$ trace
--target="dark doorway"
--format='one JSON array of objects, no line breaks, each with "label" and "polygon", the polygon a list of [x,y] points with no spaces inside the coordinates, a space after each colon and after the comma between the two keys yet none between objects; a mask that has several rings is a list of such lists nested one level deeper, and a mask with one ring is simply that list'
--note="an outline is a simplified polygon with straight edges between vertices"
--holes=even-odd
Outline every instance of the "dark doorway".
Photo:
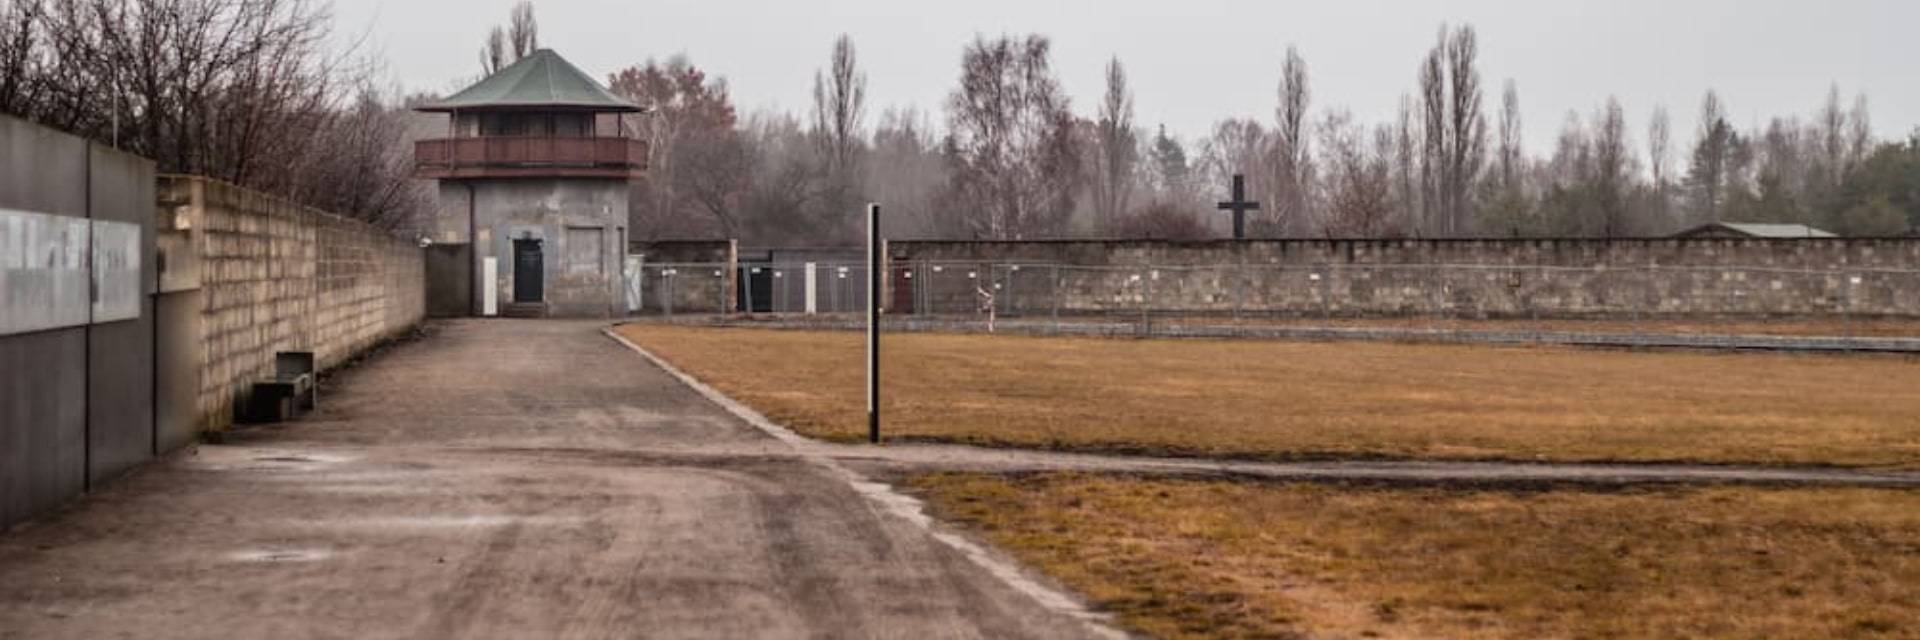
[{"label": "dark doorway", "polygon": [[741,285],[736,292],[737,309],[752,313],[769,313],[774,311],[775,287],[777,283],[773,277],[773,270],[770,264],[758,263],[748,263],[743,261],[739,268],[739,281]]},{"label": "dark doorway", "polygon": [[514,255],[514,303],[539,303],[544,301],[544,274],[541,241],[537,239],[518,239],[513,241]]},{"label": "dark doorway", "polygon": [[914,270],[910,267],[893,269],[891,273],[892,299],[891,304],[886,307],[885,311],[890,314],[915,314]]},{"label": "dark doorway", "polygon": [[473,272],[473,262],[469,244],[434,244],[427,248],[425,265],[427,310],[429,316],[438,318],[476,315],[472,300],[474,291]]}]

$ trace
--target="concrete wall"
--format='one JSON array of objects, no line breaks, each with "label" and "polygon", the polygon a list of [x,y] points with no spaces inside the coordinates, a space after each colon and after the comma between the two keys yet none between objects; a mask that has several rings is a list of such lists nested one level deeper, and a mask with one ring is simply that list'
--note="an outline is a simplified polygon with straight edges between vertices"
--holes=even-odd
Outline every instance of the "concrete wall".
[{"label": "concrete wall", "polygon": [[365,223],[324,213],[222,182],[187,176],[162,176],[159,188],[162,245],[169,249],[169,266],[182,265],[182,272],[165,274],[162,286],[174,293],[196,292],[200,300],[200,354],[199,379],[194,422],[206,429],[221,430],[232,423],[235,400],[244,398],[253,383],[271,375],[277,351],[314,351],[321,370],[337,366],[365,349],[414,327],[425,315],[424,260],[421,248]]},{"label": "concrete wall", "polygon": [[[152,211],[155,185],[153,164],[149,160],[90,144],[89,201],[93,219],[136,225],[140,230],[137,303],[139,309],[137,318],[114,322],[97,322],[90,327],[89,347],[88,449],[90,483],[96,484],[127,471],[159,453],[153,419],[155,313],[153,296],[156,271],[153,255]],[[103,257],[96,251],[96,263]]]},{"label": "concrete wall", "polygon": [[625,314],[622,277],[629,190],[627,183],[616,179],[551,179],[449,180],[439,182],[439,213],[433,239],[438,244],[472,244],[475,275],[482,273],[485,258],[497,258],[499,272],[495,282],[485,283],[474,277],[473,314],[479,316],[484,287],[495,287],[502,307],[514,303],[514,239],[533,239],[541,242],[546,312],[550,316],[605,317]]},{"label": "concrete wall", "polygon": [[153,168],[151,162],[20,120],[0,116],[0,528],[57,505],[156,453],[151,409],[152,372],[152,234],[144,224],[151,211]]},{"label": "concrete wall", "polygon": [[1764,240],[1742,239],[1642,239],[1634,240],[1317,240],[1179,243],[1143,241],[947,242],[889,242],[890,288],[910,288],[917,307],[949,313],[975,308],[977,297],[968,272],[1001,285],[1000,310],[1012,313],[1095,313],[1143,309],[1162,312],[1381,315],[1457,314],[1466,316],[1751,315],[1815,315],[1844,312],[1866,316],[1920,316],[1920,241],[1905,239]]}]

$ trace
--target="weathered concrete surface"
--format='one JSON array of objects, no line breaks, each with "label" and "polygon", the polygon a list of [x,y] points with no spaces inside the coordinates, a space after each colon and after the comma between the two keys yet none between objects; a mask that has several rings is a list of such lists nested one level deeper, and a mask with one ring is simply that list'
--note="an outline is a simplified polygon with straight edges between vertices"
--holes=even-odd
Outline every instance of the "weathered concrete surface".
[{"label": "weathered concrete surface", "polygon": [[440,325],[426,339],[398,347],[329,383],[316,416],[277,430],[239,432],[227,446],[204,446],[149,467],[70,508],[0,536],[0,638],[191,637],[900,637],[927,638],[1078,637],[1096,630],[1015,590],[917,524],[877,507],[844,477],[742,423],[601,335],[596,324],[469,320]]},{"label": "weathered concrete surface", "polygon": [[1136,311],[1364,316],[1448,315],[1470,317],[1775,316],[1863,316],[1914,317],[1920,314],[1920,242],[1910,238],[1852,238],[1811,240],[1708,239],[1528,239],[1157,241],[889,241],[890,287],[914,289],[900,297],[916,300],[917,312],[955,313],[978,307],[975,274],[1002,287],[995,302],[1003,315],[1060,313],[1087,314]]},{"label": "weathered concrete surface", "polygon": [[[1828,336],[1586,331],[1365,328],[1341,326],[1197,324],[1183,321],[1103,322],[1075,319],[1062,322],[1039,320],[998,320],[992,330],[1000,334],[1118,338],[1176,338],[1324,341],[1358,341],[1514,345],[1551,345],[1575,347],[1698,350],[1742,350],[1815,353],[1920,354],[1920,338],[1900,337]],[[656,323],[693,326],[814,331],[865,331],[865,320],[837,316],[761,316],[750,320],[731,316],[689,315],[645,320]],[[883,326],[887,332],[989,333],[985,320],[913,316],[886,319]]]},{"label": "weathered concrete surface", "polygon": [[607,318],[623,311],[621,271],[627,238],[628,182],[595,178],[522,178],[495,180],[443,180],[438,183],[439,205],[434,242],[445,244],[470,244],[474,274],[482,273],[485,258],[498,259],[497,279],[492,283],[473,278],[472,313],[480,316],[485,287],[495,287],[502,305],[513,302],[516,268],[513,241],[520,238],[541,242],[543,295],[549,316]]}]

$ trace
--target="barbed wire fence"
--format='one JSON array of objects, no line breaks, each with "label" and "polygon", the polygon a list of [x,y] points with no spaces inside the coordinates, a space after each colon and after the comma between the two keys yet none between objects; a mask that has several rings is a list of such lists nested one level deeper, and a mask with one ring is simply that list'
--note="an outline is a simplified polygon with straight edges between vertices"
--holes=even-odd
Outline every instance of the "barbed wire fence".
[{"label": "barbed wire fence", "polygon": [[[909,329],[983,329],[991,318],[999,330],[1044,333],[1119,334],[1154,336],[1297,334],[1304,331],[1435,335],[1599,333],[1633,336],[1717,336],[1770,335],[1845,339],[1920,339],[1920,269],[1805,269],[1764,266],[1608,266],[1578,267],[1462,264],[1290,265],[1073,265],[1038,262],[917,260],[889,265],[887,322]],[[662,315],[731,314],[829,326],[865,309],[864,263],[652,264],[643,266],[643,312]]]}]

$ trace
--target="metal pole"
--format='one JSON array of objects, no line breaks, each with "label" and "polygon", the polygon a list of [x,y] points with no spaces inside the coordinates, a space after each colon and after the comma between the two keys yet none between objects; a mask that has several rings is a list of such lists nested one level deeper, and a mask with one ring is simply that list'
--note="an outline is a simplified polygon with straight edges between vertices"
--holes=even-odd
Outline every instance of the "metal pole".
[{"label": "metal pole", "polygon": [[1051,308],[1050,313],[1053,326],[1053,332],[1057,335],[1060,331],[1059,306],[1062,295],[1060,269],[1059,264],[1051,266],[1052,278]]},{"label": "metal pole", "polygon": [[867,305],[867,376],[868,380],[867,411],[870,444],[880,443],[880,377],[879,361],[880,351],[879,332],[882,271],[879,267],[881,257],[879,225],[880,205],[876,203],[868,205],[867,254],[868,288]]}]

